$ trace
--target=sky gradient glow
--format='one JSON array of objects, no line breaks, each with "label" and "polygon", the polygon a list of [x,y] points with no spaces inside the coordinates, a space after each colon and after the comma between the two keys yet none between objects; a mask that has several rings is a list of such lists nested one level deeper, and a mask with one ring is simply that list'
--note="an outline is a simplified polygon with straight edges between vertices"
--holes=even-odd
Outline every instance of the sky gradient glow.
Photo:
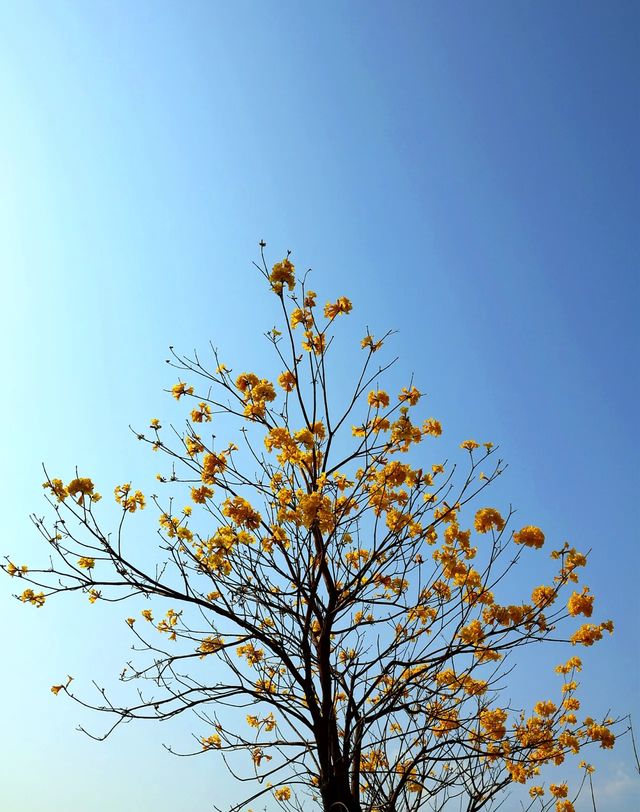
[{"label": "sky gradient glow", "polygon": [[[616,635],[586,653],[583,696],[590,709],[640,715],[638,703],[638,354],[639,8],[635,2],[287,2],[22,2],[0,4],[0,271],[3,280],[2,552],[20,563],[45,559],[28,514],[43,511],[41,462],[55,475],[70,479],[77,465],[107,492],[130,477],[143,487],[155,477],[156,463],[127,430],[174,408],[163,390],[176,380],[164,363],[169,344],[187,352],[213,340],[235,369],[257,367],[268,355],[260,334],[274,325],[272,300],[250,265],[262,237],[274,262],[290,247],[298,267],[312,267],[320,299],[350,296],[355,333],[398,328],[393,347],[443,423],[448,454],[467,436],[499,443],[510,467],[494,498],[555,538],[593,551],[587,579],[597,597],[597,615],[616,621]],[[175,759],[160,744],[187,740],[195,725],[187,718],[170,727],[130,725],[101,745],[74,731],[79,722],[98,729],[100,721],[48,691],[69,672],[83,686],[112,685],[129,653],[123,611],[66,596],[37,611],[9,597],[15,584],[5,579],[0,595],[4,627],[1,809],[37,812],[206,810],[238,795],[216,758]],[[639,790],[626,740],[612,754],[592,757],[601,766],[594,785],[607,812],[631,812]]]}]

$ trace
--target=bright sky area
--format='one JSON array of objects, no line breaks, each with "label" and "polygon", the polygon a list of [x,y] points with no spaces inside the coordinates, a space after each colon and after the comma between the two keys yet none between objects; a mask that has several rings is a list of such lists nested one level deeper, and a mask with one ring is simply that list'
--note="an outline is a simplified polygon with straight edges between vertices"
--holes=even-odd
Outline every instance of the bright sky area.
[{"label": "bright sky area", "polygon": [[[41,463],[54,475],[70,480],[76,465],[106,493],[123,480],[151,488],[158,464],[126,428],[170,413],[173,372],[163,363],[170,343],[187,352],[213,341],[237,371],[268,363],[260,333],[274,325],[272,296],[250,266],[264,237],[271,262],[290,249],[299,268],[310,267],[322,300],[349,295],[353,334],[397,328],[393,349],[428,397],[427,411],[443,421],[448,457],[466,437],[497,442],[510,466],[495,494],[497,507],[515,506],[523,523],[537,523],[556,542],[593,550],[587,579],[597,597],[596,615],[615,620],[616,634],[584,654],[583,702],[600,713],[638,713],[638,247],[638,43],[640,8],[636,2],[487,3],[383,2],[36,2],[25,0],[0,7],[0,267],[3,296],[3,551],[19,563],[45,561],[46,552],[27,516],[44,512]],[[85,596],[64,596],[40,609],[15,602],[8,577],[0,593],[4,630],[1,808],[26,812],[207,809],[237,797],[236,787],[214,755],[178,760],[161,743],[183,744],[200,729],[186,717],[172,726],[130,725],[99,745],[74,730],[81,723],[98,732],[105,722],[50,691],[68,673],[87,697],[93,680],[112,686],[130,653],[123,606],[89,606]],[[639,787],[628,737],[611,753],[592,752],[600,809],[631,812]],[[560,656],[540,655],[519,678],[542,681]],[[139,545],[155,544],[153,536],[141,534]],[[529,585],[535,573],[518,574]]]}]

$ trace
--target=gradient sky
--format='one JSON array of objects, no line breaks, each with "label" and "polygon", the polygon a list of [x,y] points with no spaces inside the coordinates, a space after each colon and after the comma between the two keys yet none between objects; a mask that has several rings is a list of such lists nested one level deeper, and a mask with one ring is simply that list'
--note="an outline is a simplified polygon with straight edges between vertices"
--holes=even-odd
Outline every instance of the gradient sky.
[{"label": "gradient sky", "polygon": [[[106,491],[132,476],[142,486],[154,479],[157,461],[134,441],[126,426],[171,413],[171,399],[161,391],[176,380],[164,363],[169,344],[189,352],[213,339],[235,368],[257,366],[269,357],[259,335],[273,325],[273,302],[250,265],[262,237],[273,262],[290,248],[299,267],[312,267],[320,298],[346,294],[354,301],[353,330],[398,328],[394,349],[429,398],[429,412],[441,418],[450,455],[467,436],[498,442],[510,466],[493,501],[516,507],[524,523],[539,523],[550,537],[593,551],[587,579],[597,596],[597,616],[614,618],[617,633],[586,653],[582,695],[588,708],[640,717],[638,702],[638,358],[639,5],[634,2],[232,2],[22,2],[0,3],[0,266],[3,308],[2,551],[21,564],[46,559],[27,514],[44,512],[41,463],[68,480],[77,465]],[[238,795],[216,758],[178,759],[163,751],[160,742],[185,742],[195,725],[186,719],[172,726],[130,725],[101,745],[74,731],[79,722],[99,729],[100,721],[48,690],[69,672],[88,693],[92,679],[111,686],[130,651],[121,611],[65,596],[39,610],[14,602],[8,578],[0,594],[4,626],[1,808],[26,812],[205,809]],[[609,754],[593,753],[601,809],[630,812],[639,792],[628,741]]]}]

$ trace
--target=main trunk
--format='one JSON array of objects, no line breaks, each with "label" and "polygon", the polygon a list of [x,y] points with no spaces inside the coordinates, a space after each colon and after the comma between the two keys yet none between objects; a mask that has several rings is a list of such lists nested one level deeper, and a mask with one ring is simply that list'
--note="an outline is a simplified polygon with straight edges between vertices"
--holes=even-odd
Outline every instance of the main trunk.
[{"label": "main trunk", "polygon": [[350,790],[348,778],[339,776],[332,776],[326,782],[321,790],[324,812],[363,812],[358,799],[353,796]]}]

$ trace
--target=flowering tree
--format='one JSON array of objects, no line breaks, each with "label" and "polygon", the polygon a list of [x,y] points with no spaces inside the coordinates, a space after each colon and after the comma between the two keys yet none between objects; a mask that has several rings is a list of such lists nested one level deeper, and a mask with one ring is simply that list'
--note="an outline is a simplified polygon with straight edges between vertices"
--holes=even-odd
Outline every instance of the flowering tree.
[{"label": "flowering tree", "polygon": [[[410,382],[394,397],[380,387],[391,364],[377,364],[384,341],[367,332],[361,342],[362,362],[343,401],[329,388],[333,327],[353,309],[346,296],[318,310],[315,293],[296,277],[289,256],[268,270],[262,245],[261,271],[282,308],[283,327],[266,333],[278,362],[276,383],[251,372],[233,376],[214,350],[211,363],[174,354],[171,362],[184,378],[171,389],[177,401],[193,403],[185,429],[167,439],[157,418],[138,438],[169,457],[171,471],[157,477],[171,492],[167,498],[151,497],[159,512],[160,560],[150,566],[127,541],[127,529],[148,500],[128,482],[114,489],[122,518],[113,534],[102,529],[94,480],[77,475],[67,483],[49,475],[44,484],[53,513],[50,523],[33,517],[52,554],[50,566],[36,570],[7,561],[3,569],[31,585],[17,597],[39,608],[58,592],[83,592],[91,602],[140,597],[154,600],[138,617],[125,618],[135,639],[152,657],[127,664],[121,678],[141,684],[136,703],[121,708],[104,691],[96,707],[114,718],[103,739],[122,722],[140,718],[163,720],[189,710],[198,717],[196,752],[217,751],[237,779],[255,781],[249,796],[234,811],[267,794],[291,810],[315,804],[327,812],[409,812],[413,810],[488,809],[511,782],[528,784],[531,808],[571,812],[576,793],[563,782],[544,787],[539,774],[543,765],[558,765],[590,743],[613,747],[612,719],[577,718],[579,656],[559,665],[556,697],[533,697],[529,707],[514,710],[503,697],[512,656],[521,647],[562,642],[589,647],[613,629],[610,621],[570,625],[575,616],[591,617],[594,599],[587,586],[576,586],[587,557],[567,544],[551,551],[556,573],[545,585],[532,584],[519,603],[500,603],[500,593],[519,559],[539,555],[546,538],[538,526],[510,527],[512,517],[485,505],[485,491],[504,469],[491,443],[462,442],[463,465],[448,465],[436,451],[441,422],[414,418],[422,393]],[[221,445],[207,428],[235,420],[235,432]],[[69,682],[51,687],[78,700]],[[176,508],[178,490],[190,504]]]}]

